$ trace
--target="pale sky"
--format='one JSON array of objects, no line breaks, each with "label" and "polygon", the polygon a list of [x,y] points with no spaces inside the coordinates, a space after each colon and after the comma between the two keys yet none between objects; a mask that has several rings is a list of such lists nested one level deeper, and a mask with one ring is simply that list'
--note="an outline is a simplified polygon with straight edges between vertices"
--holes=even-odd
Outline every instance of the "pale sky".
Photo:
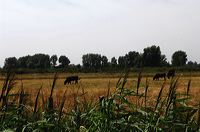
[{"label": "pale sky", "polygon": [[189,60],[200,62],[200,0],[0,0],[0,65],[2,68],[5,58],[14,56],[18,57],[28,55],[28,54],[32,55],[36,53],[45,53],[51,55],[55,54],[68,56],[72,63],[75,64],[81,63],[82,55],[88,53],[97,53],[108,56],[109,61],[112,56],[117,57],[123,55],[130,51],[134,51],[143,52],[143,49],[148,46],[155,45],[160,46],[162,53],[167,56],[168,61],[171,61],[171,56],[175,51],[180,50],[186,51]]}]

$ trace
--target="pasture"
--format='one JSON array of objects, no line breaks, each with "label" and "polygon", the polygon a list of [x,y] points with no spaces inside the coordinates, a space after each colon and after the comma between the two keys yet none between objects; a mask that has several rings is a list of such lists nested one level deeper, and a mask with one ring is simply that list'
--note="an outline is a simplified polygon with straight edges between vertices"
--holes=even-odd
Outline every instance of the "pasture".
[{"label": "pasture", "polygon": [[[79,131],[83,132],[90,131],[100,131],[102,130],[106,132],[113,131],[196,131],[200,131],[200,76],[196,72],[194,75],[189,73],[178,73],[175,79],[163,81],[164,79],[153,81],[153,73],[142,73],[139,77],[137,73],[123,74],[105,74],[85,73],[69,74],[63,73],[56,76],[53,74],[30,74],[16,75],[14,81],[8,81],[8,86],[3,81],[4,77],[1,75],[0,87],[6,88],[6,90],[1,89],[2,96],[1,97],[0,130],[12,129],[14,131]],[[72,75],[79,75],[80,79],[78,84],[70,84],[64,85],[65,77]],[[10,79],[12,80],[12,75]]]},{"label": "pasture", "polygon": [[[122,74],[117,73],[111,74],[101,73],[103,74],[97,73],[78,73],[76,74],[62,73],[58,74],[58,78],[55,87],[53,96],[56,98],[55,103],[58,105],[62,97],[65,90],[66,90],[66,94],[67,100],[64,108],[70,110],[72,105],[74,101],[74,96],[79,94],[80,96],[83,91],[88,101],[96,102],[100,96],[106,96],[109,88],[111,93],[115,91],[117,82]],[[49,74],[28,74],[16,75],[16,84],[14,88],[10,91],[14,93],[18,93],[23,84],[24,91],[28,94],[31,94],[28,101],[30,104],[34,104],[35,97],[39,88],[42,87],[42,92],[45,99],[50,95],[53,78],[54,74],[47,73]],[[176,76],[180,76],[177,86],[177,90],[182,93],[185,93],[187,89],[189,80],[191,79],[190,89],[190,93],[192,98],[190,102],[193,106],[194,105],[198,104],[200,100],[200,74],[195,73],[194,76],[189,73],[180,73]],[[145,91],[146,84],[148,80],[148,98],[152,100],[152,101],[157,97],[161,87],[164,81],[165,80],[161,78],[159,81],[155,80],[153,82],[153,73],[142,73],[142,77],[139,90],[141,93]],[[137,73],[130,73],[127,80],[125,87],[129,89],[136,90],[138,80]],[[78,84],[70,84],[64,85],[64,81],[66,77],[71,75],[79,75],[80,79]],[[171,79],[166,80],[165,88],[164,88],[167,93],[168,88],[169,90]],[[3,83],[1,79],[0,83],[0,87],[2,87]]]}]

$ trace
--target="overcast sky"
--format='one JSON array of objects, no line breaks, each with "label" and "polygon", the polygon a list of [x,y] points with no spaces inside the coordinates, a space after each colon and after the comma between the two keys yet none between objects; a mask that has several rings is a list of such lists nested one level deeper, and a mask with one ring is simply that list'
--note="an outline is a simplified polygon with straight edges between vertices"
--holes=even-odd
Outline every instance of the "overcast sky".
[{"label": "overcast sky", "polygon": [[72,63],[76,64],[81,62],[82,55],[88,53],[98,53],[107,56],[109,60],[113,56],[117,57],[131,51],[143,52],[143,49],[148,46],[155,45],[160,46],[161,52],[167,56],[168,61],[171,61],[171,56],[175,51],[180,50],[186,51],[189,60],[200,62],[200,0],[0,0],[0,66],[3,66],[4,58],[14,56],[18,57],[28,55],[28,54],[32,55],[36,53],[45,53],[51,55],[55,54],[68,56]]}]

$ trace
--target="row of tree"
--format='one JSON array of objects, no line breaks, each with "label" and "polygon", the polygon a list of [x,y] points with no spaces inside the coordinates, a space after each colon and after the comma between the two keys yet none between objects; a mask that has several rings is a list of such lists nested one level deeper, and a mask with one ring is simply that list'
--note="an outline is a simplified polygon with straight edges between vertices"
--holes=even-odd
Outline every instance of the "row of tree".
[{"label": "row of tree", "polygon": [[[123,68],[128,67],[126,68],[134,67],[138,67],[136,68],[143,67],[166,67],[171,65],[169,64],[171,63],[167,62],[166,56],[162,54],[161,53],[160,47],[158,46],[153,45],[153,46],[145,48],[144,47],[143,53],[140,53],[135,51],[131,51],[126,54],[123,56],[119,56],[118,61],[115,57],[111,58],[111,60],[109,63],[106,56],[102,56],[98,54],[89,54],[83,55],[82,60],[83,67],[89,69],[96,69],[108,67],[108,66],[113,67]],[[172,66],[182,66],[186,65],[187,60],[187,56],[186,52],[182,51],[179,50],[179,51],[174,52],[172,56]]]},{"label": "row of tree", "polygon": [[57,61],[59,61],[59,63],[58,67],[62,68],[67,67],[70,63],[70,62],[69,58],[63,55],[59,57],[59,60],[57,56],[58,55],[53,55],[50,57],[49,55],[45,54],[36,54],[32,56],[30,55],[25,56],[17,58],[15,57],[10,57],[5,59],[4,65],[4,69],[16,68],[20,68],[35,69],[40,69],[55,68],[57,65]]},{"label": "row of tree", "polygon": [[[134,67],[164,67],[172,65],[173,66],[182,66],[186,65],[187,60],[187,56],[186,52],[180,50],[173,53],[172,58],[172,63],[167,62],[166,56],[162,54],[159,46],[154,45],[146,48],[144,48],[143,53],[140,53],[135,51],[131,51],[126,54],[123,56],[119,56],[118,60],[114,57],[109,61],[107,57],[103,55],[90,53],[91,54],[86,54],[82,56],[82,66],[80,65],[81,64],[77,65],[70,64],[70,62],[69,58],[64,55],[60,56],[59,58],[55,55],[50,56],[46,54],[36,54],[32,56],[30,55],[24,56],[17,59],[16,57],[10,57],[5,59],[4,65],[4,69],[14,68],[29,69],[51,69],[75,67],[79,69],[83,69],[89,71],[96,71],[108,69],[121,69],[127,67],[127,68]],[[193,65],[197,64],[198,63],[194,62],[189,61],[188,64]]]}]

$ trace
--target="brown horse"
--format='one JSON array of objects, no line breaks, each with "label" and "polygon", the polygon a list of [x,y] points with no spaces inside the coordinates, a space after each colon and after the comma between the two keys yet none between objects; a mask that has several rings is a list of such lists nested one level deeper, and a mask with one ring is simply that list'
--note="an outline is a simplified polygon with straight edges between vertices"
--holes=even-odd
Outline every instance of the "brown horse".
[{"label": "brown horse", "polygon": [[170,78],[171,76],[173,78],[175,75],[175,71],[176,70],[172,69],[168,71],[167,76],[169,80]]},{"label": "brown horse", "polygon": [[165,81],[166,79],[166,73],[158,73],[154,75],[153,80],[159,80],[159,78],[164,78]]},{"label": "brown horse", "polygon": [[80,81],[80,77],[76,76],[70,76],[66,78],[64,82],[64,85],[69,84],[71,84],[73,81],[76,85],[78,82],[79,79]]}]

